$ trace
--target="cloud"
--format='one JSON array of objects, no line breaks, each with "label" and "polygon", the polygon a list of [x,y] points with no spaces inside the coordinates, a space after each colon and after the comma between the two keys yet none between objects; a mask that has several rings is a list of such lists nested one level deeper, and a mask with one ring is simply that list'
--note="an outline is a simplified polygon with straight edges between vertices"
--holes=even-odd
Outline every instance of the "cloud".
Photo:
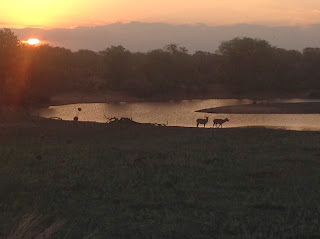
[{"label": "cloud", "polygon": [[10,24],[7,22],[1,22],[0,20],[0,26],[8,26]]},{"label": "cloud", "polygon": [[27,25],[25,26],[23,27],[25,28],[43,28],[43,25]]},{"label": "cloud", "polygon": [[316,13],[320,14],[320,9],[314,9],[313,12]]}]

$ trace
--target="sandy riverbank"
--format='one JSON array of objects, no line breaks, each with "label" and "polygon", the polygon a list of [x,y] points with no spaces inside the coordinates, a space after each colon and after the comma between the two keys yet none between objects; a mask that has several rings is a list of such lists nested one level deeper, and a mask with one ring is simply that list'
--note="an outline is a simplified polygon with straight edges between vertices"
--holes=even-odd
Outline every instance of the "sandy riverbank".
[{"label": "sandy riverbank", "polygon": [[197,112],[214,113],[242,114],[320,114],[320,102],[307,102],[305,103],[279,103],[257,104],[237,105],[218,107],[198,110]]}]

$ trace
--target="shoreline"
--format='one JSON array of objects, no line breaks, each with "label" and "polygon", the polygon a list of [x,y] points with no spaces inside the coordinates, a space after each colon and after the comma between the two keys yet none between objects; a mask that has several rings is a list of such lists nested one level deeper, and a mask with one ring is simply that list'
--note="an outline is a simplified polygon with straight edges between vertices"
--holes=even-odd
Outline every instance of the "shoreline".
[{"label": "shoreline", "polygon": [[211,94],[194,96],[180,96],[170,97],[156,96],[145,98],[131,96],[123,92],[111,91],[104,91],[106,92],[85,93],[81,92],[65,93],[59,94],[51,98],[49,104],[44,105],[48,107],[51,106],[55,106],[71,104],[86,103],[118,103],[125,102],[129,103],[146,102],[165,102],[172,101],[195,100],[224,99],[251,99],[256,100],[279,99],[292,99],[296,98],[303,99],[313,99],[306,93],[289,93],[285,94],[273,93],[266,93],[237,95],[223,91],[221,92],[214,92]]}]

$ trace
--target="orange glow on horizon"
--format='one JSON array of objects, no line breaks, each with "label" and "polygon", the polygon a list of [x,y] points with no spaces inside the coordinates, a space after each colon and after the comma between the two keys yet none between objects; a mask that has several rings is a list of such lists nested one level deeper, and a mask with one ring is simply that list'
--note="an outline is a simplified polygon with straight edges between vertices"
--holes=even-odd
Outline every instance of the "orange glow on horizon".
[{"label": "orange glow on horizon", "polygon": [[28,27],[49,28],[67,28],[81,26],[89,26],[102,25],[117,22],[129,22],[133,21],[150,22],[163,22],[175,24],[185,24],[204,23],[208,25],[225,25],[241,23],[248,23],[274,25],[306,25],[320,22],[320,9],[319,0],[307,0],[303,1],[297,0],[242,0],[216,1],[202,0],[198,1],[186,0],[168,0],[158,1],[136,0],[137,1],[127,0],[120,1],[114,0],[85,0],[81,1],[73,0],[57,0],[53,1],[33,0],[24,1],[18,0],[11,0],[1,2],[0,15],[0,26],[20,28]]}]

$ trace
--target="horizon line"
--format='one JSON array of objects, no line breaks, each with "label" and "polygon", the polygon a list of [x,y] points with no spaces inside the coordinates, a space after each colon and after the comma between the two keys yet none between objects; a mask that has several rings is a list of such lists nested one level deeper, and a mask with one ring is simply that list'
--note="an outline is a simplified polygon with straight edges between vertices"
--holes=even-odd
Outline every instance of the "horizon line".
[{"label": "horizon line", "polygon": [[103,24],[89,25],[84,25],[65,27],[52,27],[40,26],[38,25],[21,27],[9,26],[6,25],[2,26],[0,24],[0,28],[6,28],[19,30],[28,29],[54,30],[62,29],[67,30],[71,30],[79,28],[91,28],[100,27],[118,24],[131,24],[135,23],[150,24],[161,24],[175,26],[202,26],[210,28],[217,27],[230,27],[234,26],[243,25],[260,26],[272,28],[285,27],[294,27],[307,28],[315,25],[319,25],[320,21],[316,23],[302,24],[275,25],[271,25],[266,23],[249,23],[243,22],[227,24],[223,24],[211,25],[204,23],[199,22],[195,23],[179,23],[157,22],[153,22],[135,21],[131,21],[127,22],[123,21],[116,21],[114,22],[107,23]]}]

